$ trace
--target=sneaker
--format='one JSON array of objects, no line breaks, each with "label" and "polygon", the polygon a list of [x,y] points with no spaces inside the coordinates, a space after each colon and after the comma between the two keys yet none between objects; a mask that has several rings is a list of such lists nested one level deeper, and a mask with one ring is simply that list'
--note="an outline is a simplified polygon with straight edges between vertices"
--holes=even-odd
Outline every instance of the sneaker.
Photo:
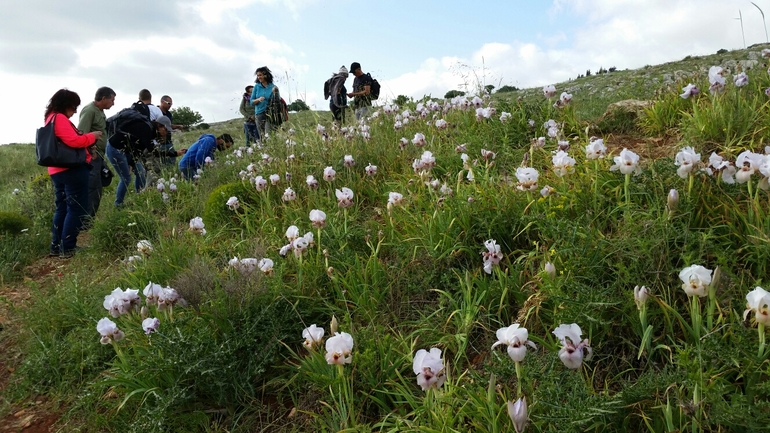
[{"label": "sneaker", "polygon": [[76,247],[70,250],[65,251],[59,255],[60,258],[67,259],[73,257],[76,253],[85,249],[85,247],[76,246]]},{"label": "sneaker", "polygon": [[58,257],[62,254],[60,252],[56,251],[57,252],[52,251],[50,253],[49,251],[48,257]]}]

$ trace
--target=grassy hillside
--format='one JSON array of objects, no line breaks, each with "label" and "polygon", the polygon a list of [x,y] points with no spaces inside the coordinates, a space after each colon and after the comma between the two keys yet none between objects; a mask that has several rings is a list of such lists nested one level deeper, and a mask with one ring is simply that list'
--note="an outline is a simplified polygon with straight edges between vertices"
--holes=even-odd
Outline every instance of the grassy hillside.
[{"label": "grassy hillside", "polygon": [[[3,281],[0,308],[0,375],[0,425],[15,425],[20,407],[54,421],[58,431],[183,432],[407,432],[527,431],[668,432],[764,431],[769,422],[770,395],[764,326],[770,321],[767,270],[770,253],[768,130],[767,74],[757,47],[716,57],[590,77],[558,84],[555,98],[545,99],[540,88],[479,99],[428,101],[378,109],[366,125],[331,125],[328,113],[302,112],[260,147],[237,146],[218,154],[193,183],[170,171],[141,194],[129,194],[124,208],[114,209],[107,199],[91,229],[80,239],[88,249],[67,260],[43,257],[50,217],[50,190],[44,175],[25,183],[7,177],[2,183],[9,208],[31,219],[29,231],[4,231],[0,238]],[[726,68],[724,89],[711,95],[705,71],[719,60]],[[630,98],[649,100],[642,110],[604,114],[609,103]],[[239,119],[212,125],[206,132],[232,134],[242,143],[242,126]],[[22,146],[0,150],[17,153],[24,177],[36,170]],[[178,148],[188,146],[202,131],[189,131],[174,138]],[[703,91],[695,97],[680,99],[681,87],[691,81]],[[746,86],[732,83],[739,64],[749,72]],[[553,103],[562,91],[573,92],[574,99],[559,109]],[[15,196],[6,184],[20,184]]]}]

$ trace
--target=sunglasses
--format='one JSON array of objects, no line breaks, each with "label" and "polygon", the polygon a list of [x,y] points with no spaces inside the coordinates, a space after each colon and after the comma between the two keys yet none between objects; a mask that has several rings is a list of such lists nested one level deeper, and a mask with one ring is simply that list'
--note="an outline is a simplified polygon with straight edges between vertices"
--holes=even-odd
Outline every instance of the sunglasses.
[{"label": "sunglasses", "polygon": [[161,101],[161,102],[166,104],[170,106],[171,104],[172,106],[172,102],[166,101]]}]

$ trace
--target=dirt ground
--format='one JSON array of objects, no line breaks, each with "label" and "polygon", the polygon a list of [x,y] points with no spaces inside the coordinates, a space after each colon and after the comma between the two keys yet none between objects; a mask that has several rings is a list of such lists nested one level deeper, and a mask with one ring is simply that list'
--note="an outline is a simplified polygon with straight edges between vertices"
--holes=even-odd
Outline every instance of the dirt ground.
[{"label": "dirt ground", "polygon": [[[16,281],[0,286],[0,344],[2,348],[0,352],[0,407],[5,413],[6,394],[12,374],[21,362],[21,353],[13,336],[21,325],[16,318],[12,316],[11,308],[23,308],[30,298],[29,286],[36,285],[56,284],[57,280],[65,275],[71,265],[69,260],[56,258],[43,257],[24,269],[24,278],[20,281]],[[55,431],[53,426],[61,416],[45,396],[35,396],[25,401],[15,404],[9,407],[6,415],[0,419],[0,433],[46,433]]]}]

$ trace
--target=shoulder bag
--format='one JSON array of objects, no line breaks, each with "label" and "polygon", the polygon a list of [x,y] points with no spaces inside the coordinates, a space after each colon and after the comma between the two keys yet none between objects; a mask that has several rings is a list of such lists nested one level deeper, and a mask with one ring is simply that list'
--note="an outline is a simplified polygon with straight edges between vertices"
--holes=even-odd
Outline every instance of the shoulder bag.
[{"label": "shoulder bag", "polygon": [[56,115],[54,115],[50,122],[42,127],[37,129],[36,140],[36,156],[38,165],[49,167],[70,168],[81,166],[87,163],[87,155],[86,148],[73,148],[63,143],[55,134],[54,126]]}]

